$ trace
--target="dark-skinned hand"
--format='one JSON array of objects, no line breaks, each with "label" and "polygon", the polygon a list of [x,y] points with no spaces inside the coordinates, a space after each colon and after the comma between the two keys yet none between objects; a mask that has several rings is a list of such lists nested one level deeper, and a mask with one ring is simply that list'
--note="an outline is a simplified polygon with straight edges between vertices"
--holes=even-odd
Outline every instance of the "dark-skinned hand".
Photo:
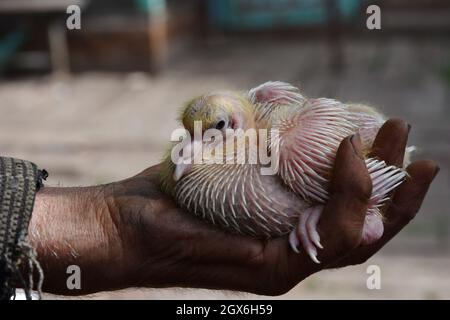
[{"label": "dark-skinned hand", "polygon": [[[369,246],[361,246],[361,234],[372,186],[362,155],[360,137],[355,135],[345,139],[341,144],[338,151],[332,179],[331,198],[326,205],[319,224],[319,232],[324,249],[319,250],[318,257],[322,264],[315,264],[303,250],[297,255],[289,246],[287,236],[269,240],[260,240],[226,232],[178,208],[173,200],[159,189],[159,166],[154,166],[133,177],[126,180],[102,186],[82,188],[45,188],[38,193],[35,209],[30,227],[30,240],[37,250],[46,276],[43,290],[63,294],[81,294],[132,287],[188,287],[236,290],[266,295],[279,295],[287,292],[310,275],[325,269],[342,267],[363,263],[377,252],[415,217],[431,183],[439,169],[433,161],[419,161],[411,163],[407,168],[408,176],[405,182],[397,188],[392,199],[383,209],[385,217],[384,236]],[[378,133],[371,156],[380,158],[393,165],[402,166],[410,126],[401,120],[388,120]],[[71,291],[66,288],[66,267],[72,264],[79,265],[83,274],[81,291]],[[51,218],[53,228],[44,222]]]}]

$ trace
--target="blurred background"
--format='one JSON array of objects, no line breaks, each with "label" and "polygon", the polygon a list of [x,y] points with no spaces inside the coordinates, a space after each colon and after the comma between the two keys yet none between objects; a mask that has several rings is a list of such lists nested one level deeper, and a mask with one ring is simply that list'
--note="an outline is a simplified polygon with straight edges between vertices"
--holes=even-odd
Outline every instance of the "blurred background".
[{"label": "blurred background", "polygon": [[[410,143],[418,147],[415,159],[430,158],[438,162],[441,168],[418,217],[381,252],[363,265],[314,275],[280,298],[297,299],[374,298],[450,299],[450,3],[445,0],[396,0],[374,1],[352,0],[71,0],[1,0],[0,5],[0,154],[31,160],[50,172],[49,186],[77,186],[104,183],[126,178],[160,161],[176,122],[177,110],[187,99],[210,90],[223,88],[245,90],[269,80],[283,80],[298,86],[310,97],[332,97],[345,102],[363,102],[377,107],[390,117],[401,117],[412,125]],[[153,299],[176,298],[259,298],[250,294],[187,289],[144,290],[131,289],[123,291],[99,293],[88,298],[124,298]],[[371,263],[381,267],[382,290],[368,290],[366,269]],[[366,27],[367,7],[376,3],[381,9],[381,30],[370,30]],[[81,10],[81,28],[70,30],[66,27],[68,5],[78,5]],[[62,298],[46,294],[45,298]]]}]

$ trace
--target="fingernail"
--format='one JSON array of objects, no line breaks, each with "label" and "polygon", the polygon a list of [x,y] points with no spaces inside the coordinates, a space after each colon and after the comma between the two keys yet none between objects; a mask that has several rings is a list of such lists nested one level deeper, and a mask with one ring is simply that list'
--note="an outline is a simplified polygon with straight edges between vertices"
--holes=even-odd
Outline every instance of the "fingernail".
[{"label": "fingernail", "polygon": [[438,166],[437,165],[434,173],[433,179],[436,177],[440,170],[440,167]]},{"label": "fingernail", "polygon": [[359,132],[351,136],[350,141],[353,147],[355,153],[359,158],[363,159],[361,141]]}]

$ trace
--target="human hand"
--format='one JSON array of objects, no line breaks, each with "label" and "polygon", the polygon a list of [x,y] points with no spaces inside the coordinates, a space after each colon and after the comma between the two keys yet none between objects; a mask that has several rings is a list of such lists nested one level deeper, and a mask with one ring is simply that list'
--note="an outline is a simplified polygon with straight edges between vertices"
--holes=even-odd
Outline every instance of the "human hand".
[{"label": "human hand", "polygon": [[[343,141],[339,149],[335,166],[332,187],[332,196],[325,209],[318,228],[324,248],[319,254],[320,265],[313,263],[305,253],[295,254],[289,247],[286,237],[266,241],[227,233],[177,208],[172,199],[158,190],[159,166],[153,167],[130,179],[119,183],[114,188],[114,198],[120,216],[132,217],[130,226],[122,232],[124,243],[134,244],[126,249],[136,263],[137,284],[141,286],[179,286],[237,290],[269,295],[278,295],[286,292],[308,276],[323,269],[362,263],[378,251],[415,216],[438,169],[432,161],[415,162],[408,167],[409,178],[399,187],[391,204],[385,207],[386,219],[384,236],[372,245],[366,246],[360,245],[362,228],[371,192],[371,182],[361,154],[361,144],[357,135]],[[377,137],[372,156],[381,158],[389,164],[402,166],[409,128],[402,120],[390,120],[383,127]]]},{"label": "human hand", "polygon": [[[381,248],[415,216],[438,169],[432,161],[417,161],[408,167],[409,178],[397,189],[391,204],[385,208],[386,215],[385,232],[381,239],[369,246],[360,246],[363,223],[371,192],[371,183],[360,151],[361,145],[358,135],[344,139],[339,149],[336,160],[330,200],[325,207],[318,227],[324,249],[319,251],[318,257],[322,264],[313,263],[305,252],[295,253],[289,247],[287,236],[269,240],[260,240],[226,232],[178,208],[173,200],[159,189],[159,176],[160,166],[154,166],[131,178],[103,186],[84,188],[44,188],[42,194],[38,195],[30,229],[31,242],[37,248],[46,276],[44,291],[66,294],[80,294],[131,287],[188,287],[235,290],[267,295],[277,295],[285,293],[310,275],[325,269],[363,263]],[[401,165],[409,130],[408,125],[400,120],[390,120],[381,129],[375,142],[373,154],[390,164]],[[79,265],[83,274],[81,290],[77,291],[67,290],[65,267],[71,264]],[[64,212],[55,218],[51,211]],[[53,220],[51,225],[44,223],[50,216]],[[70,250],[77,254],[69,254]]]}]

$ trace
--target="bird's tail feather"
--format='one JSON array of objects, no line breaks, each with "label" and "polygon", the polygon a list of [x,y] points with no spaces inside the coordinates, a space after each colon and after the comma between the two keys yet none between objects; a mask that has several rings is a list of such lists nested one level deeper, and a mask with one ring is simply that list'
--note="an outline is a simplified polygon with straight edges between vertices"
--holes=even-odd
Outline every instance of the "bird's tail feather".
[{"label": "bird's tail feather", "polygon": [[397,166],[388,165],[383,161],[373,158],[366,159],[366,165],[372,181],[372,193],[368,210],[368,214],[375,214],[380,215],[380,209],[389,198],[389,193],[392,191],[403,182],[406,176],[406,171],[401,168],[395,167]]}]

